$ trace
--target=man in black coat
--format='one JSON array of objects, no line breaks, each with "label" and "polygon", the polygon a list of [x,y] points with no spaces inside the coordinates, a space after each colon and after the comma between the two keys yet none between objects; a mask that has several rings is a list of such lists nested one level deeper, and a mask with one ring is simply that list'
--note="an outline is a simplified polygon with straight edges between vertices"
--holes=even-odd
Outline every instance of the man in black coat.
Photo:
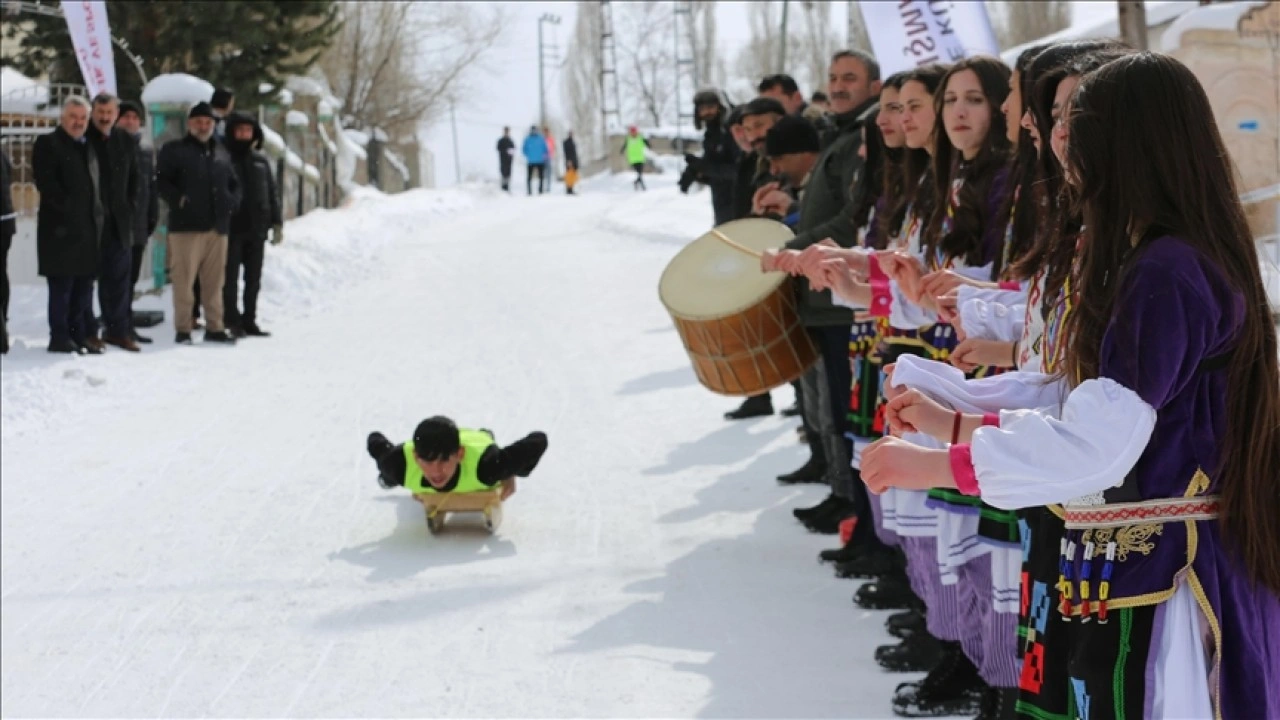
[{"label": "man in black coat", "polygon": [[106,214],[96,184],[102,169],[85,135],[89,125],[90,105],[83,97],[73,96],[64,102],[59,127],[35,140],[32,153],[33,174],[40,199],[37,230],[38,271],[47,281],[49,289],[48,318],[51,336],[48,352],[88,354],[101,354],[102,350],[87,344],[90,328],[86,321],[92,314],[92,293],[99,266],[99,233]]},{"label": "man in black coat", "polygon": [[16,232],[16,215],[11,193],[12,170],[7,153],[0,153],[0,242],[3,246],[3,253],[0,257],[0,306],[0,353],[7,353],[9,349],[9,340],[7,330],[7,315],[9,303],[10,290],[7,272],[7,256],[11,246],[12,238]]},{"label": "man in black coat", "polygon": [[685,158],[689,166],[681,180],[680,190],[687,193],[692,180],[709,186],[711,190],[715,225],[719,225],[734,219],[734,180],[737,173],[737,162],[740,154],[725,121],[729,108],[717,90],[704,90],[695,94],[695,129],[702,129],[705,124],[702,158],[687,154]]},{"label": "man in black coat", "polygon": [[[145,124],[146,111],[141,104],[131,101],[122,101],[116,126],[134,139],[136,146],[136,160],[139,178],[137,205],[133,214],[132,250],[131,257],[130,288],[136,288],[141,272],[146,246],[158,223],[158,201],[155,185],[155,166],[154,147],[143,144],[142,128]],[[134,327],[133,338],[136,343],[150,344],[152,339],[139,335]],[[133,293],[129,292],[131,319]]]},{"label": "man in black coat", "polygon": [[[223,294],[225,325],[238,338],[247,336],[266,337],[270,335],[256,324],[256,308],[269,229],[274,233],[273,243],[277,244],[283,240],[283,223],[280,203],[270,161],[259,152],[265,136],[255,118],[236,112],[227,116],[225,142],[242,189],[242,197],[238,209],[231,219]],[[243,315],[238,310],[238,282],[242,265],[245,278]]]},{"label": "man in black coat", "polygon": [[98,293],[105,331],[101,340],[97,339],[96,325],[90,315],[88,344],[110,344],[132,352],[141,349],[133,337],[132,314],[132,285],[130,281],[134,240],[134,218],[140,180],[138,173],[136,142],[122,129],[115,127],[119,111],[119,100],[112,95],[100,92],[92,101],[91,128],[86,132],[90,148],[97,156],[99,167],[99,190],[105,214],[100,234]]},{"label": "man in black coat", "polygon": [[213,135],[215,118],[208,102],[199,102],[190,109],[187,121],[188,132],[183,138],[167,142],[160,151],[157,170],[157,189],[169,209],[168,217],[176,334],[175,342],[190,345],[194,322],[192,307],[194,301],[193,286],[197,276],[200,281],[202,304],[206,312],[205,341],[234,344],[235,338],[225,330],[222,293],[225,277],[228,237],[232,217],[240,204],[241,186],[226,149]]},{"label": "man in black coat", "polygon": [[499,157],[500,167],[500,171],[502,179],[502,190],[509,192],[509,186],[515,150],[515,145],[510,136],[510,127],[504,127],[502,136],[497,143],[497,150]]},{"label": "man in black coat", "polygon": [[[576,146],[576,142],[573,136],[572,131],[568,131],[562,145],[564,155],[566,176],[568,173],[569,169],[580,170],[579,160]],[[574,194],[574,188],[570,185],[566,183],[566,193],[571,195]]]}]

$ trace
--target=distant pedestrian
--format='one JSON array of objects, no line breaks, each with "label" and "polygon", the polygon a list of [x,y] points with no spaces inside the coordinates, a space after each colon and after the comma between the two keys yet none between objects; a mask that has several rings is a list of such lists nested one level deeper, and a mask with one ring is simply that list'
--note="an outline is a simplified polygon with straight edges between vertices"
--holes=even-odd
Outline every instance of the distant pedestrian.
[{"label": "distant pedestrian", "polygon": [[515,146],[513,141],[510,136],[510,127],[504,127],[502,136],[497,143],[497,150],[499,158],[500,170],[502,181],[502,189],[510,193],[510,181],[515,151]]},{"label": "distant pedestrian", "polygon": [[527,166],[527,173],[526,186],[528,195],[532,195],[532,179],[534,174],[538,174],[539,182],[539,194],[545,193],[544,182],[548,152],[548,147],[546,141],[540,134],[536,126],[531,126],[527,135],[523,142],[522,150]]},{"label": "distant pedestrian", "polygon": [[636,126],[631,126],[621,151],[625,155],[627,162],[637,174],[632,188],[642,191],[646,190],[643,178],[643,174],[646,161],[646,150],[651,148],[649,141],[640,134]]}]

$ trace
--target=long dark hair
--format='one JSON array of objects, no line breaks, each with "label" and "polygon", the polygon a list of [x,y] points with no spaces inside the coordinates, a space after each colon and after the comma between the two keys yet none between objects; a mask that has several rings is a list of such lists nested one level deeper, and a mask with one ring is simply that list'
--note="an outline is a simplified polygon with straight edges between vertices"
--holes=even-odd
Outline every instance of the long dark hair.
[{"label": "long dark hair", "polygon": [[[924,148],[912,149],[904,146],[903,174],[904,194],[903,215],[898,224],[905,222],[905,212],[908,205],[916,217],[926,221],[932,215],[937,196],[934,185],[930,177],[933,167],[930,155]],[[913,81],[921,83],[931,95],[935,95],[949,66],[938,63],[931,63],[919,66],[908,73],[900,88]],[[935,121],[934,134],[938,133],[940,129]]]},{"label": "long dark hair", "polygon": [[[1011,70],[999,60],[988,56],[975,56],[961,60],[950,67],[934,94],[936,143],[933,158],[934,184],[937,199],[922,244],[927,257],[934,257],[939,249],[945,258],[963,258],[970,267],[984,264],[984,235],[991,230],[986,226],[992,219],[987,217],[988,197],[997,172],[1008,162],[1010,150],[1005,119],[999,108],[1009,93],[1008,82]],[[990,112],[989,128],[977,155],[970,161],[964,163],[960,151],[953,146],[944,128],[943,115],[946,87],[952,77],[964,71],[973,71],[978,78]],[[944,234],[943,221],[949,212],[951,183],[959,177],[964,180],[954,207],[954,220],[949,231]],[[993,271],[999,273],[999,258]]]},{"label": "long dark hair", "polygon": [[1087,236],[1081,255],[1079,300],[1065,327],[1068,343],[1062,374],[1074,383],[1099,376],[1101,342],[1109,326],[1126,262],[1142,253],[1149,238],[1174,234],[1208,260],[1243,298],[1244,319],[1227,367],[1226,433],[1222,438],[1218,467],[1205,469],[1221,481],[1223,533],[1239,552],[1249,577],[1280,594],[1280,369],[1277,357],[1277,341],[1261,276],[1257,250],[1237,194],[1234,171],[1205,92],[1194,74],[1176,59],[1146,51],[1121,57],[1084,77],[1074,96],[1070,118],[1067,163],[1073,199],[1083,211]]},{"label": "long dark hair", "polygon": [[[1045,269],[1045,280],[1041,303],[1042,316],[1047,317],[1074,266],[1077,253],[1077,241],[1083,220],[1078,208],[1073,208],[1066,198],[1066,188],[1063,172],[1050,146],[1049,135],[1042,134],[1041,172],[1052,172],[1046,185],[1055,194],[1048,196],[1049,210],[1042,242],[1038,244],[1039,251],[1038,260]],[[1041,132],[1052,133],[1054,122],[1052,115],[1053,99],[1061,82],[1068,77],[1082,76],[1132,52],[1131,48],[1110,43],[1099,49],[1078,51],[1047,70],[1036,81],[1033,109]]]},{"label": "long dark hair", "polygon": [[[872,209],[876,206],[880,196],[885,156],[883,138],[876,122],[879,110],[871,112],[862,126],[864,137],[865,158],[859,178],[855,179],[855,192],[860,186],[861,194],[857,196],[857,204],[853,212],[854,227],[860,228],[868,224]],[[883,249],[887,240],[876,232],[877,228],[868,228],[867,236],[875,249]]]},{"label": "long dark hair", "polygon": [[[1034,246],[1037,234],[1042,225],[1040,214],[1041,205],[1038,200],[1035,184],[1038,156],[1030,133],[1020,126],[1014,152],[1008,169],[1009,187],[1014,189],[1008,195],[997,217],[1009,217],[1011,240],[1005,251],[1008,263],[1004,264],[1004,272],[1008,277],[1021,280],[1030,278],[1034,273],[1024,274],[1026,270],[1014,262],[1025,254]],[[1017,109],[1020,119],[1029,106],[1027,99],[1029,88],[1023,84],[1026,80],[1027,70],[1034,58],[1046,49],[1049,45],[1037,45],[1023,51],[1017,58],[1011,79],[1016,76],[1019,82],[1021,104]]]},{"label": "long dark hair", "polygon": [[[874,230],[877,240],[887,244],[888,238],[899,235],[906,211],[906,193],[904,159],[909,149],[904,146],[896,148],[883,147],[883,158],[881,173],[882,183],[880,193],[882,204]],[[888,77],[882,84],[882,90],[891,88],[899,92],[908,75],[908,72],[899,72]]]}]

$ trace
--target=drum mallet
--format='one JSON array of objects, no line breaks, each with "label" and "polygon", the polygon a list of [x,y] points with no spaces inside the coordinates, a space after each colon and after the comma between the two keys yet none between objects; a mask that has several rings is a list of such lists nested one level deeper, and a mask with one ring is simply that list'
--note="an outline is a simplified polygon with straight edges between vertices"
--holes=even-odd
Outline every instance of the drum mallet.
[{"label": "drum mallet", "polygon": [[762,257],[762,252],[749,248],[731,239],[716,229],[711,229],[711,233],[720,240],[735,249],[759,259]]}]

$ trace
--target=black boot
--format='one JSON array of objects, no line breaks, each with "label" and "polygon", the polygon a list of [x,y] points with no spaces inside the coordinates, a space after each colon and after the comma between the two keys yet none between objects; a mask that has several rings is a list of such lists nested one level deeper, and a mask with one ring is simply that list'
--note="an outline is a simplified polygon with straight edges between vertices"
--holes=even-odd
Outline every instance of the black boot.
[{"label": "black boot", "polygon": [[912,591],[909,584],[904,577],[890,576],[862,585],[854,595],[853,602],[861,608],[871,610],[903,610],[913,608],[919,608],[922,604]]},{"label": "black boot", "polygon": [[829,512],[833,504],[840,501],[834,494],[829,494],[822,502],[815,506],[808,508],[798,508],[793,510],[793,515],[797,520],[804,521],[810,518]]},{"label": "black boot", "polygon": [[394,449],[394,445],[380,432],[372,432],[367,439],[367,449],[368,453],[373,460],[377,461],[390,450]]},{"label": "black boot", "polygon": [[973,715],[979,711],[981,692],[985,686],[972,662],[965,655],[957,642],[941,643],[941,658],[925,678],[918,683],[905,683],[897,688],[892,702],[895,713],[904,717],[930,717],[956,715]]},{"label": "black boot", "polygon": [[886,630],[890,635],[903,639],[918,633],[926,632],[927,625],[925,615],[913,609],[893,614],[886,621]]},{"label": "black boot", "polygon": [[975,720],[1014,720],[1016,713],[1016,707],[1018,695],[1018,688],[1005,688],[986,686],[981,696],[979,712]]},{"label": "black boot", "polygon": [[898,644],[879,646],[875,652],[875,660],[882,667],[892,672],[918,672],[930,670],[937,665],[942,658],[942,643],[927,633],[921,633],[905,639]]},{"label": "black boot", "polygon": [[898,554],[891,548],[879,545],[874,548],[848,561],[838,563],[835,569],[836,576],[840,578],[851,578],[870,579],[887,577],[891,575],[903,575],[904,567],[899,558]]},{"label": "black boot", "polygon": [[852,501],[837,497],[825,512],[811,515],[806,519],[800,521],[809,531],[821,534],[834,535],[839,534],[839,526],[842,521],[856,513]]},{"label": "black boot", "polygon": [[801,409],[798,403],[793,403],[792,405],[782,410],[781,413],[784,417],[795,417],[801,414]]},{"label": "black boot", "polygon": [[739,420],[772,415],[774,411],[772,405],[771,396],[767,394],[748,397],[736,410],[725,413],[725,420]]},{"label": "black boot", "polygon": [[866,552],[863,546],[850,541],[838,549],[832,549],[824,550],[819,553],[819,562],[840,564],[853,561],[860,557]]},{"label": "black boot", "polygon": [[816,484],[825,482],[826,464],[823,460],[811,455],[804,465],[797,470],[777,477],[778,482],[785,485],[800,484]]}]

